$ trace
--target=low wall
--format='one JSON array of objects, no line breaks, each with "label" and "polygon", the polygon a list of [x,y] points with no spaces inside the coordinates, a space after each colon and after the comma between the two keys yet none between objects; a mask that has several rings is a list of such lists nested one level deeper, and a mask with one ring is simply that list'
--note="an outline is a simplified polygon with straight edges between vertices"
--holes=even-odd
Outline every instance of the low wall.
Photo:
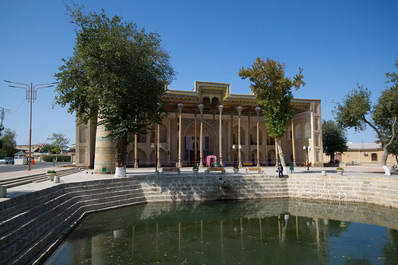
[{"label": "low wall", "polygon": [[307,175],[303,176],[297,175],[289,176],[288,183],[288,196],[292,198],[299,198],[352,202],[361,202],[391,207],[398,208],[398,178],[385,176],[381,177],[369,177],[347,176],[315,176]]},{"label": "low wall", "polygon": [[398,177],[388,177],[328,176],[304,175],[290,175],[289,178],[280,178],[273,176],[255,175],[253,176],[221,175],[215,176],[197,176],[193,177],[175,176],[171,177],[167,176],[147,177],[142,177],[138,179],[146,192],[144,192],[147,201],[194,201],[224,199],[245,199],[268,198],[295,198],[336,201],[353,202],[361,202],[396,208],[398,208]]}]

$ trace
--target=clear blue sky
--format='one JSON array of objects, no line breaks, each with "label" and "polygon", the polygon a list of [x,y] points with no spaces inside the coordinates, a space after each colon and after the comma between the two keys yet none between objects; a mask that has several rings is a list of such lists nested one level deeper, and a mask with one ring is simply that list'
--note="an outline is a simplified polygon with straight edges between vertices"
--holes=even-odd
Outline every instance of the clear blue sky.
[{"label": "clear blue sky", "polygon": [[[81,0],[76,2],[83,4],[86,11],[100,11],[102,7],[109,16],[118,15],[146,30],[160,33],[165,49],[172,55],[171,63],[177,73],[176,80],[171,84],[170,89],[191,90],[195,80],[231,83],[232,93],[249,93],[249,82],[238,77],[239,68],[250,66],[256,57],[269,58],[286,63],[287,76],[293,76],[299,67],[303,67],[306,86],[293,93],[296,98],[322,99],[322,119],[333,119],[332,111],[336,102],[340,102],[346,93],[360,83],[372,90],[374,102],[386,86],[385,72],[394,71],[394,63],[398,56],[398,0],[297,1],[292,0],[276,1],[234,1],[212,1],[112,0]],[[62,0],[0,0],[0,106],[11,110],[5,117],[4,126],[17,132],[17,144],[27,144],[29,131],[29,106],[22,89],[10,88],[2,80],[37,84],[55,81],[54,74],[62,63],[61,59],[72,55],[75,35],[73,25],[69,23]],[[53,132],[64,133],[71,143],[75,143],[75,117],[59,106],[52,107],[55,95],[53,88],[39,89],[37,100],[33,105],[33,143],[43,143]],[[354,142],[373,142],[375,133],[369,129],[363,133],[348,132],[348,140]]]}]

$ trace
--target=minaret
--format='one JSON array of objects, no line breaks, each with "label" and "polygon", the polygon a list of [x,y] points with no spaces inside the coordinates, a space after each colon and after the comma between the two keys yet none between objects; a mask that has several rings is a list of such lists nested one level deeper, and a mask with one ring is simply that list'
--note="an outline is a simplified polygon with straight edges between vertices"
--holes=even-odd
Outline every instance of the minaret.
[{"label": "minaret", "polygon": [[[115,172],[116,154],[116,145],[113,141],[112,137],[107,137],[110,133],[104,129],[106,128],[102,125],[97,125],[95,152],[94,173],[103,174],[110,174]],[[98,124],[100,122],[98,119]]]}]

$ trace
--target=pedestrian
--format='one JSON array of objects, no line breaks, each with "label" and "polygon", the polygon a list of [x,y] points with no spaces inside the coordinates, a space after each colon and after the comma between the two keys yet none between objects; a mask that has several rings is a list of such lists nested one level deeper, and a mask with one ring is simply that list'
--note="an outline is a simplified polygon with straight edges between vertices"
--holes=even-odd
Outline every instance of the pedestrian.
[{"label": "pedestrian", "polygon": [[283,165],[282,167],[281,163],[279,163],[278,170],[279,178],[283,178],[284,177],[283,174]]}]

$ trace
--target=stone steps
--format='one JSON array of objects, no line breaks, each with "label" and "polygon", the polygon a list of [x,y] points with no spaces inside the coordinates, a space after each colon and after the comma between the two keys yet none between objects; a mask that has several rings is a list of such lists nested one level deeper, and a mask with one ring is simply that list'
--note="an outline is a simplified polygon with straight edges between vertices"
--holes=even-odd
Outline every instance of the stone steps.
[{"label": "stone steps", "polygon": [[[10,188],[30,183],[34,183],[46,181],[48,180],[48,178],[45,173],[39,173],[41,174],[36,174],[32,175],[19,177],[15,178],[9,178],[2,180],[0,180],[0,186],[4,186],[8,188]],[[64,169],[58,170],[57,175],[60,177],[72,174],[79,172],[79,169],[75,168],[67,168],[69,169]]]},{"label": "stone steps", "polygon": [[114,179],[108,180],[80,183],[63,184],[38,192],[34,195],[26,196],[24,201],[23,199],[4,201],[8,203],[0,205],[1,212],[0,216],[1,220],[0,227],[0,260],[12,264],[20,264],[33,263],[38,259],[44,259],[46,256],[46,250],[50,249],[52,245],[61,240],[86,213],[147,202],[140,184],[132,179]]}]

